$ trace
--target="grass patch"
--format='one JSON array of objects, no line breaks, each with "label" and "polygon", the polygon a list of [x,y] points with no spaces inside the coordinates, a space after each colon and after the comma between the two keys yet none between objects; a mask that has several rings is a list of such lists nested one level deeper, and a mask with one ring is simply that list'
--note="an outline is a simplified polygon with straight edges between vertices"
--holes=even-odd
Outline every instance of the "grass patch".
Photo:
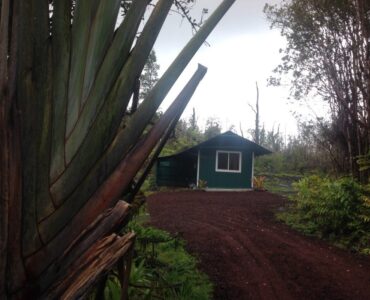
[{"label": "grass patch", "polygon": [[291,207],[287,207],[285,211],[281,211],[276,213],[275,215],[278,220],[286,224],[292,228],[306,235],[310,236],[323,237],[317,233],[313,225],[308,221],[302,221],[302,220],[301,216]]},{"label": "grass patch", "polygon": [[265,177],[264,186],[264,188],[273,193],[281,195],[285,197],[288,197],[295,193],[295,191],[293,187],[293,184],[298,181],[302,178],[302,176],[294,174],[277,174],[266,173],[262,173],[257,175]]}]

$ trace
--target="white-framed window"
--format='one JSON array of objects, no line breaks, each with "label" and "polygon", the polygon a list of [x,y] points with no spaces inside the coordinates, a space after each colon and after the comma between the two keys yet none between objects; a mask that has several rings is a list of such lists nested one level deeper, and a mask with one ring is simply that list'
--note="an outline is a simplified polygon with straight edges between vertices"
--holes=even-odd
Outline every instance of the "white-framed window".
[{"label": "white-framed window", "polygon": [[237,173],[241,173],[242,157],[242,153],[237,151],[216,151],[216,172],[226,172]]}]

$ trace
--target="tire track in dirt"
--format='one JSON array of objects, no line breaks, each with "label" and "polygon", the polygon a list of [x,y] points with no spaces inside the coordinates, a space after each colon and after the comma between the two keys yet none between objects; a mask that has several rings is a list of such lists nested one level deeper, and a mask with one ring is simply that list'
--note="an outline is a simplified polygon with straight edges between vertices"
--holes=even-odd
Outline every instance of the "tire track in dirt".
[{"label": "tire track in dirt", "polygon": [[[231,236],[228,230],[223,230],[216,226],[209,223],[192,221],[192,224],[197,223],[202,225],[202,228],[208,231],[213,230],[218,236],[222,236],[224,237],[222,241],[228,251],[223,252],[228,256],[224,258],[232,265],[230,269],[234,271],[230,275],[231,278],[236,274],[238,274],[238,282],[241,284],[252,285],[258,290],[259,298],[264,299],[293,299],[291,295],[287,293],[287,289],[280,287],[286,287],[284,283],[276,272],[269,267],[269,261],[262,255],[260,253],[253,243],[246,235],[239,236],[236,232]],[[239,257],[243,257],[247,262],[247,264],[241,262]],[[253,271],[253,279],[249,276]]]},{"label": "tire track in dirt", "polygon": [[257,192],[237,193],[208,193],[196,191],[183,192],[161,193],[149,197],[148,205],[153,225],[160,227],[173,233],[179,233],[188,243],[188,250],[200,258],[200,266],[210,277],[215,284],[215,299],[353,299],[365,300],[370,299],[370,259],[354,255],[326,244],[325,242],[303,236],[276,221],[273,216],[273,212],[284,204],[284,199],[273,194]]}]

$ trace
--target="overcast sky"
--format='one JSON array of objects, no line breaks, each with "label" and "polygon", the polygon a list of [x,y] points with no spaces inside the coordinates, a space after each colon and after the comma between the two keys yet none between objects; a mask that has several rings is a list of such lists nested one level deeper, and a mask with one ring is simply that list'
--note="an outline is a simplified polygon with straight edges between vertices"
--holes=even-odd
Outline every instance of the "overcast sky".
[{"label": "overcast sky", "polygon": [[[205,65],[208,71],[189,104],[182,118],[188,118],[194,106],[200,125],[204,126],[205,120],[209,117],[214,117],[219,119],[225,132],[234,124],[236,130],[240,135],[240,123],[246,136],[248,137],[247,130],[254,127],[254,115],[247,103],[254,105],[256,100],[256,93],[255,82],[258,82],[260,89],[260,111],[261,125],[264,124],[266,129],[276,128],[280,123],[280,129],[283,133],[292,134],[296,133],[296,121],[291,112],[297,110],[305,114],[304,109],[298,107],[298,103],[288,102],[289,87],[267,87],[267,79],[280,61],[279,49],[284,47],[285,42],[278,30],[270,30],[269,25],[263,13],[264,3],[279,3],[279,0],[236,0],[235,3],[208,38],[209,47],[205,45],[199,50],[163,104],[162,109],[166,108],[196,69],[198,63]],[[156,51],[161,75],[192,36],[191,27],[174,12],[168,18],[154,48]],[[198,0],[196,5],[192,11],[192,15],[199,19],[201,15],[202,8],[209,8],[209,16],[222,0]]]}]

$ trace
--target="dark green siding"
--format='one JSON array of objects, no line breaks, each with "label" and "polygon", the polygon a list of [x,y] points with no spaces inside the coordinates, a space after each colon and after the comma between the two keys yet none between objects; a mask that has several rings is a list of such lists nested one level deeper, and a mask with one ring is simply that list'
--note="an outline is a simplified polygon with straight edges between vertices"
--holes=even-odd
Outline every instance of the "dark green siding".
[{"label": "dark green siding", "polygon": [[179,156],[177,157],[163,158],[158,160],[157,165],[157,173],[156,171],[157,185],[160,186],[169,186],[188,187],[192,184],[196,185],[196,177],[197,157],[185,156]]},{"label": "dark green siding", "polygon": [[[173,155],[159,158],[157,165],[157,183],[161,186],[188,186],[197,182],[197,163],[198,151],[200,152],[199,169],[199,179],[206,182],[207,187],[212,189],[252,189],[252,184],[251,179],[253,171],[253,155],[258,156],[268,154],[272,152],[230,131],[229,131],[214,137],[195,146]],[[216,151],[242,152],[242,167],[240,173],[234,172],[224,172],[216,171]],[[226,168],[230,167],[229,162],[228,165]],[[162,164],[165,160],[167,163]]]},{"label": "dark green siding", "polygon": [[[207,188],[230,189],[247,189],[251,188],[252,158],[252,153],[250,150],[222,147],[224,148],[218,148],[200,149],[200,166],[199,179],[207,181]],[[241,173],[220,172],[216,172],[216,150],[221,151],[238,151],[242,153],[242,166]]]}]

